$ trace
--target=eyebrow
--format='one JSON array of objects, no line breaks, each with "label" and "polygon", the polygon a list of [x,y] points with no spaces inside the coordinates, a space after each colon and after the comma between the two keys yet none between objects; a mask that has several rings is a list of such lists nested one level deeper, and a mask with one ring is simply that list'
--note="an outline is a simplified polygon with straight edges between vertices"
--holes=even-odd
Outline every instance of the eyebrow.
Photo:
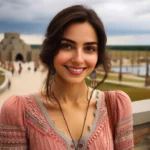
[{"label": "eyebrow", "polygon": [[[61,41],[66,41],[73,44],[78,44],[76,42],[70,39],[66,38],[62,38]],[[83,44],[86,45],[93,45],[94,44],[98,45],[98,43],[96,42],[87,42]]]}]

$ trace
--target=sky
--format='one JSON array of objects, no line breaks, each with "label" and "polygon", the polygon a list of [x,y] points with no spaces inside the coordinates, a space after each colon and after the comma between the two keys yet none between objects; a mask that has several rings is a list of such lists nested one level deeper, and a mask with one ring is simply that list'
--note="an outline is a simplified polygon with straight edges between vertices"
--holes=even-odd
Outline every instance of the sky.
[{"label": "sky", "polygon": [[18,32],[21,34],[21,38],[28,44],[41,44],[44,38],[44,35],[47,27],[52,18],[60,11],[65,8],[72,5],[78,4],[82,4],[94,9],[103,22],[107,35],[108,40],[107,41],[107,45],[150,45],[150,0],[0,0],[0,42],[3,38],[5,32]]}]

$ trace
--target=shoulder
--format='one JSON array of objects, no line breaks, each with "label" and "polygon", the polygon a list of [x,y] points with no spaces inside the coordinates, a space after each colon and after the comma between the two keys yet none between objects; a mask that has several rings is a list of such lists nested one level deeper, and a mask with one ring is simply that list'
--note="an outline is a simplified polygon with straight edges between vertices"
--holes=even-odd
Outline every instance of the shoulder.
[{"label": "shoulder", "polygon": [[132,114],[131,99],[130,98],[125,92],[121,91],[115,91],[116,95],[116,106],[117,104],[116,108],[117,106],[118,111],[122,112],[122,115],[125,116]]},{"label": "shoulder", "polygon": [[18,109],[22,108],[24,104],[22,103],[24,103],[22,98],[23,97],[14,95],[10,97],[4,102],[4,104],[2,106],[1,111],[4,112],[2,111],[7,111],[9,114],[10,110],[12,113],[12,111],[16,111],[17,109],[15,108],[19,108]]},{"label": "shoulder", "polygon": [[[33,102],[34,101],[34,97],[33,94],[29,94],[31,95],[20,95],[22,96],[18,95],[14,95],[10,97],[7,99],[6,100],[2,106],[2,110],[8,110],[9,112],[9,110],[13,111],[17,111],[18,109],[23,109],[24,108],[26,103],[29,101],[31,102],[32,101]],[[16,109],[17,107],[17,110]]]},{"label": "shoulder", "polygon": [[112,101],[112,98],[119,107],[124,107],[130,105],[131,105],[131,100],[128,94],[123,91],[119,90],[115,90],[117,91],[110,91],[106,92],[109,93],[109,97]]},{"label": "shoulder", "polygon": [[[131,100],[128,94],[123,91],[119,90],[114,90],[116,91],[107,91],[107,93],[109,93],[110,98],[113,99],[114,98],[121,101],[126,101],[128,103],[129,102],[130,104]],[[103,95],[104,97],[105,93],[106,92],[97,89],[95,91],[99,94]]]},{"label": "shoulder", "polygon": [[[117,114],[117,118],[120,120],[124,118],[127,118],[132,116],[132,111],[131,100],[129,96],[125,92],[120,90],[115,90],[117,91],[109,91],[107,92],[108,94],[112,109],[115,109],[113,110],[117,113],[114,114]],[[102,92],[103,98],[105,101],[105,92]]]},{"label": "shoulder", "polygon": [[131,118],[132,116],[132,111],[131,100],[128,94],[123,91],[119,90],[115,90],[117,91],[110,91],[110,96],[114,101],[114,108],[117,112],[117,116],[118,120],[121,120],[125,118]]},{"label": "shoulder", "polygon": [[1,123],[6,124],[13,124],[15,125],[19,123],[21,125],[22,125],[26,122],[23,121],[25,117],[26,105],[27,101],[34,99],[29,95],[23,96],[14,95],[10,97],[4,102],[4,104],[2,106],[1,110],[0,119]]},{"label": "shoulder", "polygon": [[117,116],[118,120],[132,120],[132,111],[131,100],[130,98],[125,92],[121,91],[116,91],[116,98],[117,96],[116,100],[117,114],[118,112]]},{"label": "shoulder", "polygon": [[128,94],[123,91],[119,90],[115,91],[114,91],[118,100],[122,102],[131,103],[131,100]]},{"label": "shoulder", "polygon": [[1,111],[0,118],[0,122],[3,124],[19,125],[23,126],[24,122],[22,120],[24,119],[22,119],[24,116],[24,112],[25,108],[23,100],[21,96],[12,96],[10,97],[6,100],[2,106]]}]

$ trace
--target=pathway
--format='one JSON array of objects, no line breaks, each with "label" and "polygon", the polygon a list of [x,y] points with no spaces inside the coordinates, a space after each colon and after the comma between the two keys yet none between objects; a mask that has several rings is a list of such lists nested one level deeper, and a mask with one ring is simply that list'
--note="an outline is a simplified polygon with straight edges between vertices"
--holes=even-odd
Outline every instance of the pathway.
[{"label": "pathway", "polygon": [[[8,88],[5,92],[1,93],[0,94],[0,107],[6,99],[12,95],[21,95],[33,93],[38,92],[40,90],[41,90],[44,77],[45,77],[44,73],[41,73],[41,71],[34,72],[33,70],[34,66],[33,62],[29,63],[22,64],[23,69],[21,74],[20,75],[16,72],[13,77],[8,71],[7,74],[11,81],[11,86],[9,90]],[[18,70],[18,63],[15,63],[15,69]],[[29,72],[27,68],[30,66],[31,70]]]}]

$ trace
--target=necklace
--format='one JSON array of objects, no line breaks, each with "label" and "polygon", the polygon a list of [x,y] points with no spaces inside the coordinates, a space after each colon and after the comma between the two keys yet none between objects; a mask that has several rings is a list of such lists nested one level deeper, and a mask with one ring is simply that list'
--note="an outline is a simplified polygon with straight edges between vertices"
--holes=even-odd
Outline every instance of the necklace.
[{"label": "necklace", "polygon": [[59,101],[58,100],[55,95],[53,91],[52,94],[54,97],[54,98],[58,104],[62,114],[64,120],[68,131],[70,136],[75,149],[76,150],[78,150],[79,144],[80,143],[84,128],[87,116],[88,111],[91,98],[93,94],[94,88],[92,91],[89,100],[88,97],[89,88],[88,86],[87,95],[88,105],[87,106],[85,115],[83,125],[81,134],[77,144],[77,148],[76,146],[72,136],[67,122],[63,111]]}]

